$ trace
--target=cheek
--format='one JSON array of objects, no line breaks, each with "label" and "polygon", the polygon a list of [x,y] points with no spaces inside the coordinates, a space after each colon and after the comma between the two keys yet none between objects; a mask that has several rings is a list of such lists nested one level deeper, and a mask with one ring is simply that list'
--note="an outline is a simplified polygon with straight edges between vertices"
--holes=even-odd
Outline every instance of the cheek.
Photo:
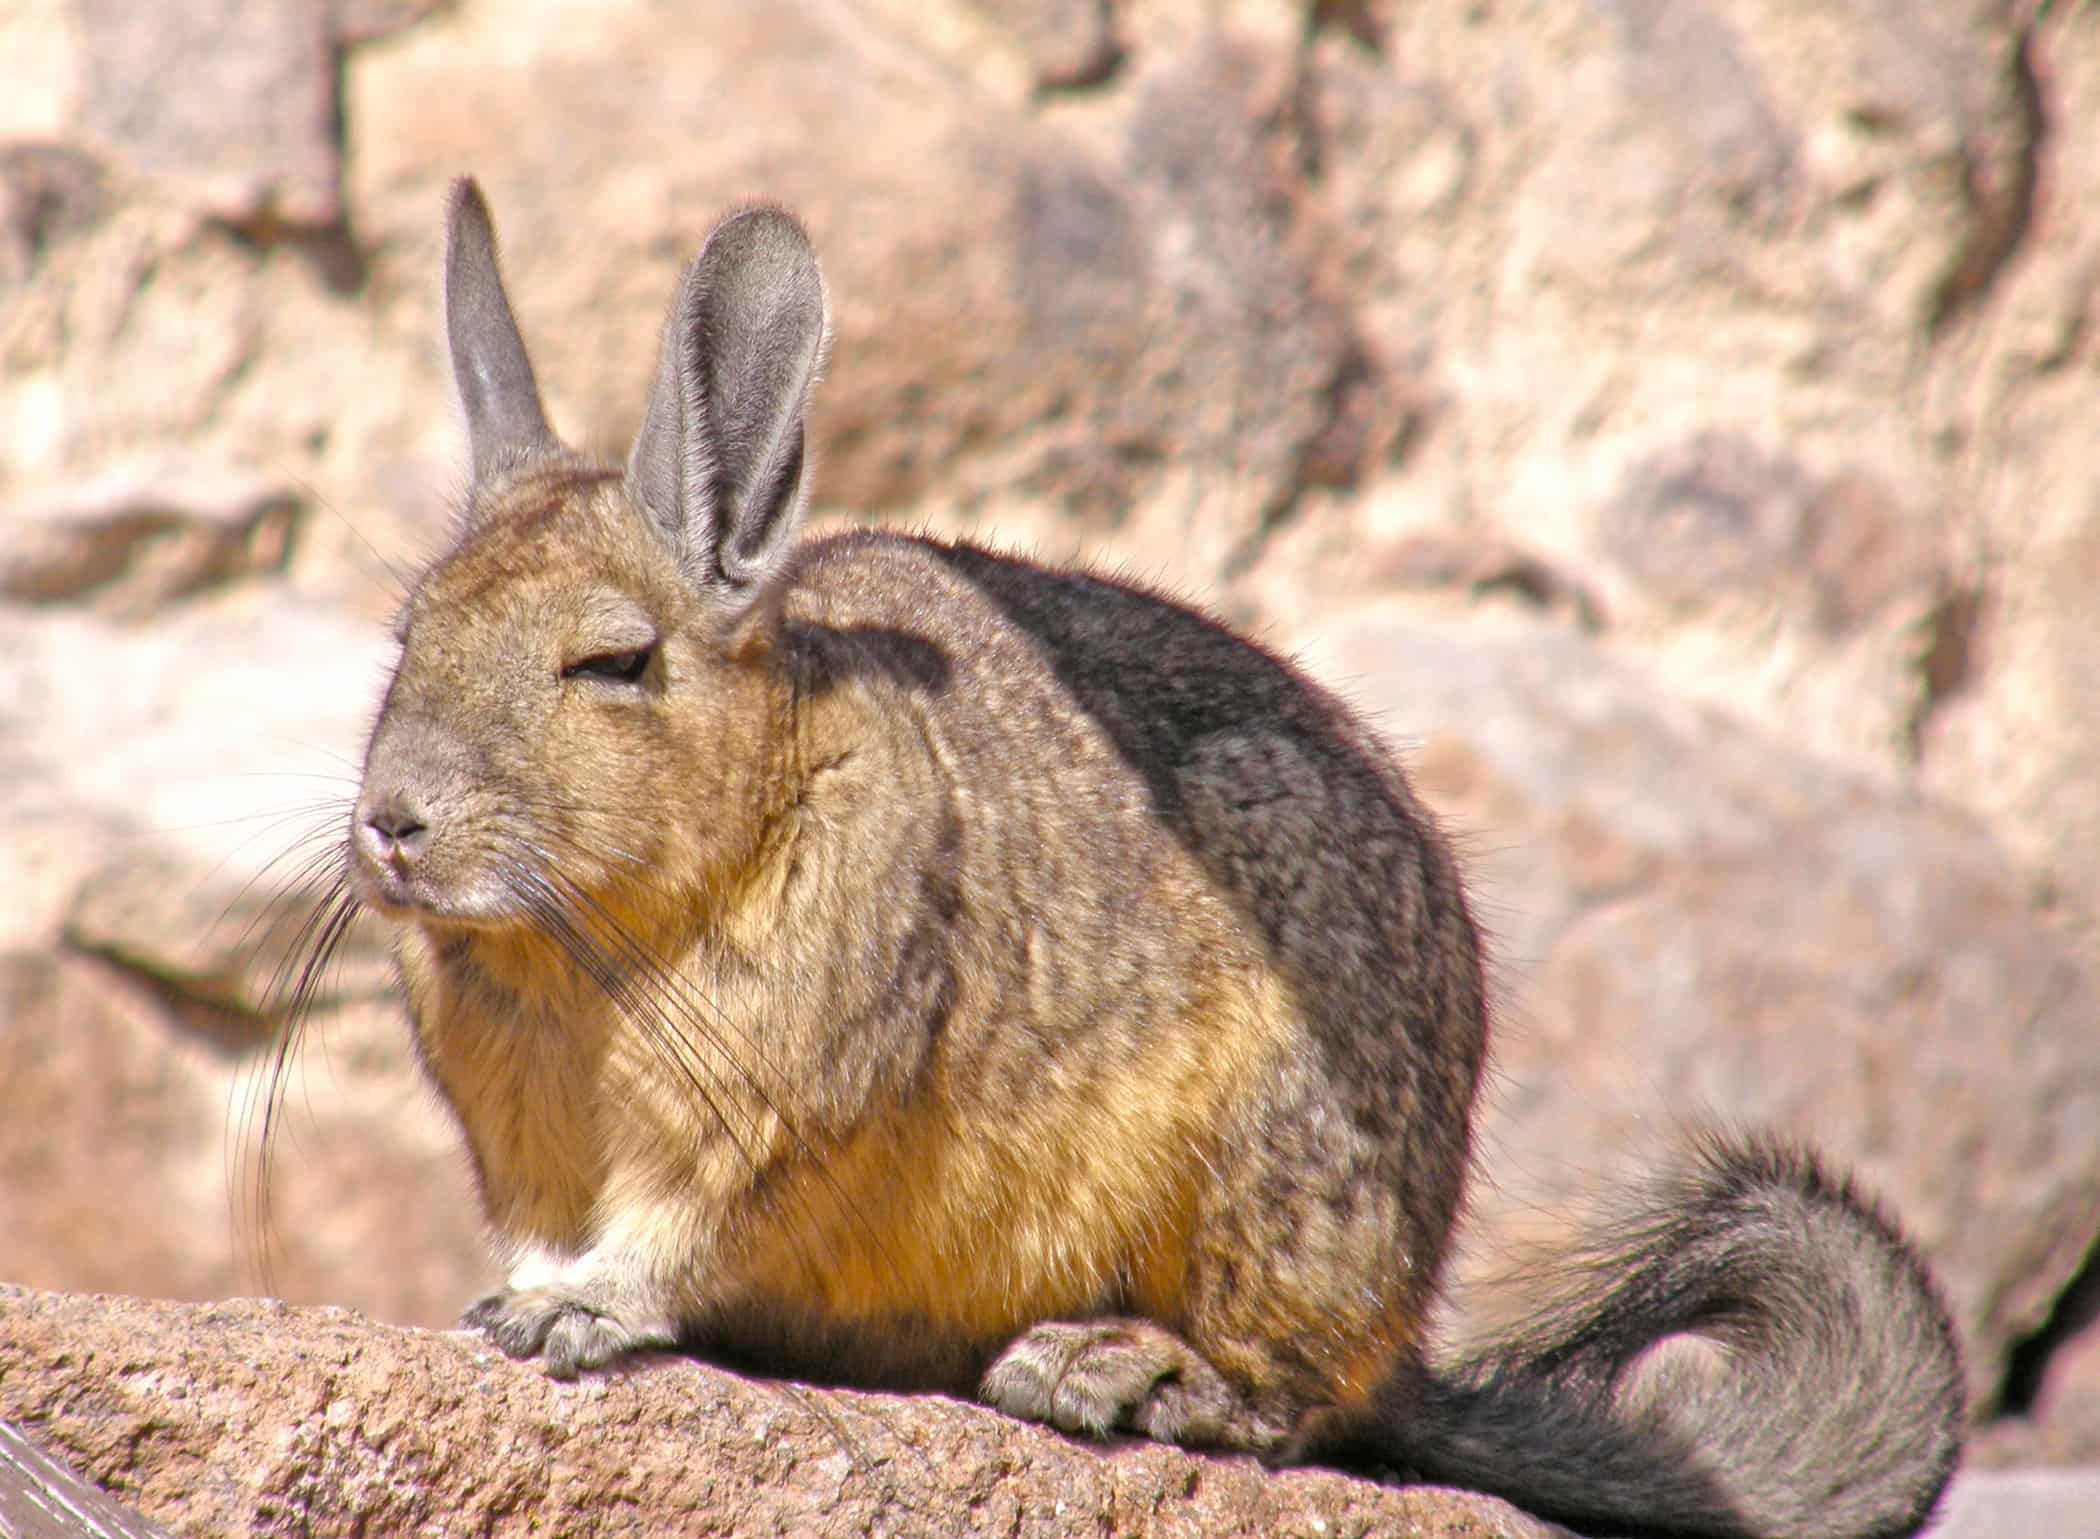
[{"label": "cheek", "polygon": [[667,756],[660,726],[639,713],[584,709],[565,712],[543,739],[536,769],[549,785],[560,788],[573,806],[588,808],[623,805],[661,780]]},{"label": "cheek", "polygon": [[572,860],[596,855],[625,857],[606,869],[640,861],[662,871],[717,864],[745,849],[764,800],[762,781],[768,738],[762,698],[717,674],[708,680],[711,688],[676,688],[642,711],[582,701],[568,702],[535,748],[531,776],[544,787],[542,818],[564,840]]},{"label": "cheek", "polygon": [[746,728],[716,700],[702,702],[672,701],[673,708],[631,713],[573,712],[545,742],[540,773],[562,788],[569,804],[621,824],[634,839],[636,829],[669,837],[673,825],[684,826],[728,816],[745,789],[742,768],[757,758]]}]

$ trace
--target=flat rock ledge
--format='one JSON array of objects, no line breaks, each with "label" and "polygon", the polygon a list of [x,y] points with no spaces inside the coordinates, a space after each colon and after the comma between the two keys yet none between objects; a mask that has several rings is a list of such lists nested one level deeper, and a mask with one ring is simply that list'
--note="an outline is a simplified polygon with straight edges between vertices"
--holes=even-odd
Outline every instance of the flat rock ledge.
[{"label": "flat rock ledge", "polygon": [[0,1287],[0,1417],[111,1494],[180,1535],[524,1534],[845,1535],[1389,1536],[1393,1539],[1544,1539],[1564,1533],[1490,1498],[1431,1488],[1394,1489],[1320,1470],[1266,1471],[1250,1458],[1197,1457],[1141,1441],[1093,1447],[946,1397],[877,1395],[741,1377],[693,1360],[659,1357],[574,1385],[559,1385],[468,1335],[383,1326],[349,1312],[246,1299],[206,1305]]}]

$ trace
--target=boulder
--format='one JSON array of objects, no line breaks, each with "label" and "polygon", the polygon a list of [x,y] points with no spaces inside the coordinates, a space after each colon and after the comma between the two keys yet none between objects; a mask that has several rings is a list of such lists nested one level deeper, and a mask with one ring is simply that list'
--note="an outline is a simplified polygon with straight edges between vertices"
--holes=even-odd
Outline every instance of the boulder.
[{"label": "boulder", "polygon": [[383,1327],[348,1313],[242,1299],[208,1306],[0,1289],[0,1414],[99,1485],[177,1533],[312,1536],[455,1531],[503,1535],[1007,1535],[1360,1535],[1367,1539],[1549,1539],[1567,1534],[1488,1497],[1437,1489],[1394,1489],[1318,1469],[1271,1473],[1250,1457],[1206,1458],[1138,1440],[1092,1446],[948,1397],[873,1395],[743,1378],[695,1361],[654,1357],[566,1386],[503,1356],[477,1336]]}]

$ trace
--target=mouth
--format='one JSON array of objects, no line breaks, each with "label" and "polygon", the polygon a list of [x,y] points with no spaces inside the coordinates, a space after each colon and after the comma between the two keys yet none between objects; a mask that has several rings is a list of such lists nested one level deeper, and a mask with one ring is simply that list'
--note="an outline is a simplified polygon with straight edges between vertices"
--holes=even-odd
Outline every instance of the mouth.
[{"label": "mouth", "polygon": [[352,887],[363,908],[383,919],[400,922],[426,922],[445,919],[447,906],[414,881],[398,873],[384,872],[375,873],[358,867],[353,878]]},{"label": "mouth", "polygon": [[355,851],[349,864],[352,892],[366,909],[384,919],[454,928],[497,929],[512,921],[511,907],[501,892],[489,892],[433,881],[428,873],[390,861],[374,859]]}]

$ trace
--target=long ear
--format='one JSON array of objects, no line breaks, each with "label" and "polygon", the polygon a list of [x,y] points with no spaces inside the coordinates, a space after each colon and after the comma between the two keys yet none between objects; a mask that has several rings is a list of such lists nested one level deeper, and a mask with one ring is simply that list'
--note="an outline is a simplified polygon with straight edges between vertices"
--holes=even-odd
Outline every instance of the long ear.
[{"label": "long ear", "polygon": [[748,598],[788,552],[801,511],[805,405],[820,367],[826,340],[826,300],[814,252],[800,225],[786,211],[762,206],[733,214],[718,225],[686,272],[665,327],[657,379],[627,467],[629,493],[659,524],[694,581]]},{"label": "long ear", "polygon": [[478,484],[523,459],[559,447],[546,422],[536,382],[500,276],[490,213],[479,189],[471,177],[455,180],[449,201],[445,274],[446,327],[455,381],[466,416],[474,479]]}]

